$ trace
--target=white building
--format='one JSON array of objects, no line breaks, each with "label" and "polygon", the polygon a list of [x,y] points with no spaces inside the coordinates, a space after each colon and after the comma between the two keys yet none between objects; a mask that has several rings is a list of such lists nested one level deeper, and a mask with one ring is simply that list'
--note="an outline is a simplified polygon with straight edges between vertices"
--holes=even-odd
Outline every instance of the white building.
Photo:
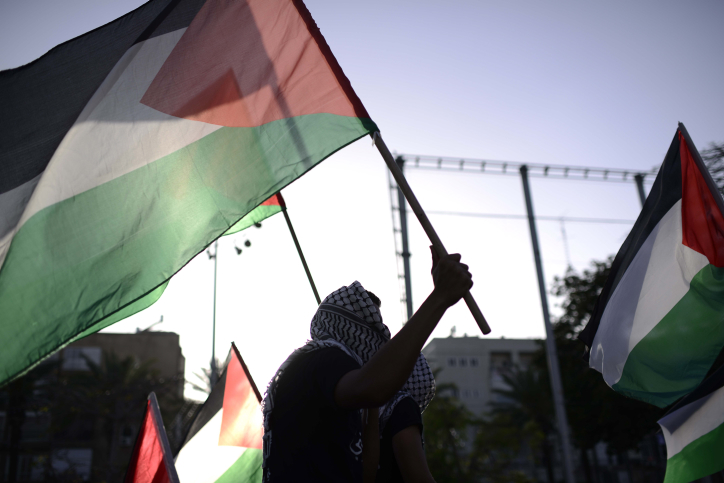
[{"label": "white building", "polygon": [[498,388],[505,389],[506,387],[501,376],[502,371],[514,365],[524,368],[530,364],[533,354],[538,347],[538,341],[531,339],[492,339],[466,336],[460,337],[434,338],[422,351],[433,369],[441,369],[436,378],[436,384],[453,383],[458,387],[457,397],[474,413],[480,417],[488,408],[487,404],[497,397],[491,390]]}]

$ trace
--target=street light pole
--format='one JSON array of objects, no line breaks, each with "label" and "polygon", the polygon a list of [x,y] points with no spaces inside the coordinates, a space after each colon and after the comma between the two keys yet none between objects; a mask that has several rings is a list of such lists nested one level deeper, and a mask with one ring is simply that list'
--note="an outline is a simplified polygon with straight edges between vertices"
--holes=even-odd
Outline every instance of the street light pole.
[{"label": "street light pole", "polygon": [[216,367],[215,348],[216,305],[217,270],[218,250],[218,240],[216,240],[214,244],[214,255],[209,254],[209,257],[214,259],[214,279],[213,302],[212,340],[212,348],[211,369],[210,380],[212,389],[218,379],[218,368]]}]

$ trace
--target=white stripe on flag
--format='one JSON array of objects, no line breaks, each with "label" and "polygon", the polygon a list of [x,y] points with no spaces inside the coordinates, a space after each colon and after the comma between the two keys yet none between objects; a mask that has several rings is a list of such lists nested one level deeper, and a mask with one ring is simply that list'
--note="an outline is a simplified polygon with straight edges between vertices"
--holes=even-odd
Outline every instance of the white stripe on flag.
[{"label": "white stripe on flag", "polygon": [[724,424],[724,387],[712,393],[677,410],[658,421],[665,438],[667,450],[667,460],[671,458],[683,450],[686,446]]},{"label": "white stripe on flag", "polygon": [[682,244],[681,199],[664,216],[641,247],[626,271],[608,302],[592,345],[589,365],[603,374],[604,380],[611,386],[620,380],[628,356],[633,349],[688,292],[692,278],[709,263],[705,256]]},{"label": "white stripe on flag", "polygon": [[42,209],[108,182],[172,153],[221,128],[218,126],[179,118],[162,113],[140,103],[142,96],[185,31],[181,29],[139,43],[130,48],[116,65],[90,100],[53,155],[15,229],[0,241],[0,267],[11,237],[29,218]]},{"label": "white stripe on flag", "polygon": [[222,420],[223,408],[214,415],[212,419],[197,432],[190,441],[184,445],[177,456],[175,464],[180,482],[207,483],[216,482],[238,459],[248,448],[233,446],[219,446],[218,444]]}]

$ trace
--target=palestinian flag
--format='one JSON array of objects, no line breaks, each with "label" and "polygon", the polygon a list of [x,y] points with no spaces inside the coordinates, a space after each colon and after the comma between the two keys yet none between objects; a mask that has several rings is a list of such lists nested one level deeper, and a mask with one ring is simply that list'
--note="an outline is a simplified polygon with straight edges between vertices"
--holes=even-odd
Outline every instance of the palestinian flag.
[{"label": "palestinian flag", "polygon": [[267,218],[282,211],[286,210],[286,205],[281,193],[277,193],[267,200],[262,203],[248,214],[227,230],[224,235],[234,234],[262,221]]},{"label": "palestinian flag", "polygon": [[124,483],[175,483],[179,481],[170,452],[170,448],[155,393],[151,392],[148,398],[146,411],[124,479]]},{"label": "palestinian flag", "polygon": [[186,483],[225,482],[241,483],[250,482],[262,482],[262,444],[263,422],[261,408],[261,396],[236,347],[233,343],[227,366],[208,398],[197,414],[176,459],[176,467],[181,481]]},{"label": "palestinian flag", "polygon": [[640,215],[616,257],[591,319],[579,337],[589,348],[589,366],[600,372],[608,385],[624,395],[664,407],[690,392],[700,384],[724,345],[724,203],[684,127],[680,124]]},{"label": "palestinian flag", "polygon": [[658,421],[665,438],[667,450],[667,465],[664,483],[686,483],[715,473],[724,469],[724,369],[719,369],[716,373],[707,379],[702,385],[676,405],[665,417]]},{"label": "palestinian flag", "polygon": [[104,26],[58,46],[30,64],[0,73],[0,298],[0,340],[9,341],[0,352],[0,385],[74,339],[92,333],[157,300],[170,277],[261,203],[342,147],[376,130],[301,0],[152,0],[136,10]]}]

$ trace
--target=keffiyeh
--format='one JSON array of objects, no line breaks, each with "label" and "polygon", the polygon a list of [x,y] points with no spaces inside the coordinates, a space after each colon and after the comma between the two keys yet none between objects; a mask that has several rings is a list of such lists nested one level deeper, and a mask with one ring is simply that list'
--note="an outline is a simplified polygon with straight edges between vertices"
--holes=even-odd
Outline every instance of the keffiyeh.
[{"label": "keffiyeh", "polygon": [[[379,309],[373,302],[368,293],[359,282],[355,280],[353,284],[339,289],[327,296],[320,305],[312,320],[310,328],[311,341],[293,352],[280,367],[268,385],[262,406],[264,428],[263,443],[263,467],[267,469],[267,460],[271,452],[272,444],[271,418],[274,406],[274,401],[280,377],[293,361],[300,356],[309,352],[325,348],[335,347],[343,351],[361,365],[365,364],[390,337],[390,331],[383,322]],[[435,394],[434,378],[424,356],[420,354],[412,373],[400,392],[380,410],[380,430],[381,432],[394,407],[402,398],[409,395],[417,402],[422,412]]]}]

